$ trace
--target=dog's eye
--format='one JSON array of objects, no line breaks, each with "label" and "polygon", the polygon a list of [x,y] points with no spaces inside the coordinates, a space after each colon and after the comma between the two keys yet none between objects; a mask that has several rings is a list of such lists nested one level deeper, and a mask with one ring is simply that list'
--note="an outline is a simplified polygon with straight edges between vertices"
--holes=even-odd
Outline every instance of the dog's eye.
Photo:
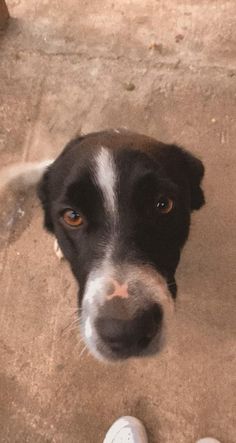
[{"label": "dog's eye", "polygon": [[173,209],[173,204],[174,206],[173,200],[172,200],[169,198],[162,196],[157,200],[156,207],[159,213],[163,214],[167,214],[168,213]]},{"label": "dog's eye", "polygon": [[83,223],[83,219],[79,213],[75,210],[71,209],[67,209],[63,214],[62,216],[65,223],[73,227],[80,227]]}]

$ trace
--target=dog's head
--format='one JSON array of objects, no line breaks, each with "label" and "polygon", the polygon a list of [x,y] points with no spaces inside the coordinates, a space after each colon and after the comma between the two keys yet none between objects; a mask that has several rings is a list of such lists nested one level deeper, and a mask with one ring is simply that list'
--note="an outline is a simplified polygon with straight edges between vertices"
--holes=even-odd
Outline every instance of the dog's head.
[{"label": "dog's head", "polygon": [[199,209],[205,202],[200,184],[204,171],[201,161],[177,146],[163,144],[148,137],[122,130],[112,130],[87,135],[74,140],[68,144],[62,153],[49,168],[42,179],[39,189],[39,194],[45,213],[45,225],[48,230],[54,233],[65,256],[68,261],[79,284],[79,304],[81,308],[81,327],[86,342],[93,354],[112,360],[155,353],[161,348],[176,291],[174,275],[179,259],[181,249],[188,236],[191,210]]}]

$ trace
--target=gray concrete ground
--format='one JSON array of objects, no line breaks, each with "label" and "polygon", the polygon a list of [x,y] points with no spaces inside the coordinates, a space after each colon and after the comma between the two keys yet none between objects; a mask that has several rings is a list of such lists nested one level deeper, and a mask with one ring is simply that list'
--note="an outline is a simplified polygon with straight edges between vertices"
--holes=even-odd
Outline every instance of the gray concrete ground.
[{"label": "gray concrete ground", "polygon": [[180,143],[200,156],[206,165],[205,189],[207,202],[205,208],[194,215],[190,239],[178,270],[179,292],[175,319],[168,344],[160,356],[145,360],[133,360],[115,365],[103,365],[89,356],[78,336],[76,320],[76,286],[66,263],[59,263],[53,253],[53,240],[42,228],[42,214],[35,196],[22,194],[17,201],[9,193],[1,200],[0,365],[0,441],[15,443],[99,443],[113,420],[122,414],[133,414],[143,420],[147,427],[151,443],[191,443],[205,434],[217,437],[224,443],[236,443],[236,380],[235,371],[236,347],[235,249],[235,217],[236,69],[236,0],[165,0],[78,1],[74,0],[7,0],[12,18],[7,29],[0,37],[0,152],[2,166],[20,160],[35,160],[56,155],[75,132],[121,126],[152,135],[162,140]]}]

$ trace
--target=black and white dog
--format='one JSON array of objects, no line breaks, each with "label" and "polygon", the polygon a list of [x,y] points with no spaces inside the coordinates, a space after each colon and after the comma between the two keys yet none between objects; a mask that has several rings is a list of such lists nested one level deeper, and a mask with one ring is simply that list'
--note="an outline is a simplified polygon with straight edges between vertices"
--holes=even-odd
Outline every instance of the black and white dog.
[{"label": "black and white dog", "polygon": [[79,286],[79,297],[81,330],[88,347],[95,356],[108,360],[124,359],[133,356],[141,356],[155,354],[162,346],[176,295],[175,271],[179,261],[180,253],[189,233],[191,211],[198,209],[204,204],[204,197],[200,185],[204,172],[204,168],[200,160],[184,150],[174,145],[167,145],[145,136],[122,129],[94,133],[72,140],[57,159],[46,169],[39,185],[38,192],[45,214],[45,227],[56,236],[61,250],[68,261]]}]

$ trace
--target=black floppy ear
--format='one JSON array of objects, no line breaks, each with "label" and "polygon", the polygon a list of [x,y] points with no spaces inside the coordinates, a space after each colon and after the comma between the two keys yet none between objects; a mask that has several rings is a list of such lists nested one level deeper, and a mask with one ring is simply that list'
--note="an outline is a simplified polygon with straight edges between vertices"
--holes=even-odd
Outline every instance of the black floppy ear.
[{"label": "black floppy ear", "polygon": [[44,227],[49,231],[53,233],[54,229],[50,211],[50,205],[51,207],[50,200],[50,189],[49,182],[50,170],[50,166],[45,172],[38,185],[37,192],[38,197],[41,202],[42,207],[44,211]]},{"label": "black floppy ear", "polygon": [[190,186],[191,208],[193,210],[198,210],[204,205],[205,201],[204,194],[200,186],[202,180],[204,175],[204,167],[202,161],[196,157],[184,150],[179,147],[183,159],[186,170],[186,172]]},{"label": "black floppy ear", "polygon": [[38,185],[37,192],[38,197],[41,202],[44,212],[44,226],[49,232],[54,233],[54,226],[51,214],[51,207],[53,199],[53,195],[55,194],[55,167],[56,169],[59,162],[63,161],[65,156],[86,137],[84,136],[78,136],[70,141],[65,147],[61,153],[57,158],[46,170],[41,180]]},{"label": "black floppy ear", "polygon": [[156,158],[160,160],[169,174],[172,179],[183,186],[189,186],[190,202],[190,206],[191,210],[195,210],[199,209],[204,205],[205,201],[204,194],[200,186],[202,179],[204,175],[204,167],[202,161],[184,149],[176,145],[167,145],[161,144],[156,151]]}]

